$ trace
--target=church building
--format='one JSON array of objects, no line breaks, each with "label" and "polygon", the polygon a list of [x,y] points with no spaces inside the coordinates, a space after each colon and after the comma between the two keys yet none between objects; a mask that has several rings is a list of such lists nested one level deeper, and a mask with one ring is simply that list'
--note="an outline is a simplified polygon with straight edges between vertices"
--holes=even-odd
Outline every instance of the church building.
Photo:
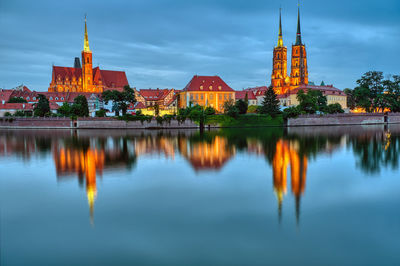
[{"label": "church building", "polygon": [[296,41],[294,45],[292,45],[291,64],[291,69],[290,76],[288,76],[287,69],[287,48],[283,42],[283,37],[281,13],[280,14],[278,43],[273,52],[273,69],[271,77],[271,84],[277,95],[287,94],[292,90],[302,85],[308,85],[308,77],[307,56],[305,44],[302,43],[300,20],[300,9],[298,9],[298,15],[297,28]]},{"label": "church building", "polygon": [[79,58],[75,58],[74,67],[69,67],[53,66],[52,73],[52,79],[48,91],[51,92],[69,92],[92,93],[101,93],[106,90],[117,90],[122,91],[124,86],[129,84],[125,72],[121,71],[102,70],[98,67],[93,68],[92,53],[89,47],[89,45],[86,19],[85,17],[84,47],[82,53],[82,66],[80,66]]}]

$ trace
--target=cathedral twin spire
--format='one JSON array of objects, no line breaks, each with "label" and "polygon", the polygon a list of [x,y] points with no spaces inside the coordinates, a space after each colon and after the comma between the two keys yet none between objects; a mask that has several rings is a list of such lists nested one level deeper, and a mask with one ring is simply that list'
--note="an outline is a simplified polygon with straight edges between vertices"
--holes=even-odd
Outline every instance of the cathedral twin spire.
[{"label": "cathedral twin spire", "polygon": [[[297,26],[296,41],[295,45],[303,45],[302,42],[301,32],[300,13],[300,5],[298,8],[298,17]],[[277,47],[283,47],[283,33],[282,28],[281,9],[280,7],[279,22],[279,30],[278,43]]]}]

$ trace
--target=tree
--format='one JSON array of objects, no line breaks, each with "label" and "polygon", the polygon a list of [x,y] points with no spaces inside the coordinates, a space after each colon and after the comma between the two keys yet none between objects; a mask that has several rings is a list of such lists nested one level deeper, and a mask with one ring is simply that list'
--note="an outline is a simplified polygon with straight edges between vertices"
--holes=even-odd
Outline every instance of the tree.
[{"label": "tree", "polygon": [[8,102],[9,103],[27,103],[27,102],[24,98],[20,97],[11,97]]},{"label": "tree", "polygon": [[241,99],[236,102],[236,107],[238,110],[240,115],[241,114],[245,114],[247,113],[248,105],[245,100],[244,100]]},{"label": "tree", "polygon": [[132,104],[136,103],[135,94],[134,90],[128,85],[127,84],[124,88],[123,92],[122,92],[115,90],[108,90],[103,92],[102,94],[102,98],[105,104],[108,104],[109,101],[112,101],[113,105],[112,110],[115,111],[115,115],[119,117],[119,112],[122,111],[122,114],[125,115],[128,107],[131,103]]},{"label": "tree", "polygon": [[209,106],[207,107],[206,107],[204,111],[206,115],[213,115],[217,112],[216,111],[213,107]]},{"label": "tree", "polygon": [[263,114],[267,114],[273,117],[281,113],[280,108],[280,103],[275,92],[272,87],[269,87],[265,94],[262,104],[259,108],[259,113]]},{"label": "tree", "polygon": [[315,114],[318,110],[318,98],[316,97],[309,91],[306,93],[305,94],[303,90],[299,90],[297,93],[297,99],[299,102],[299,108],[300,112],[303,112],[307,114]]},{"label": "tree", "polygon": [[157,102],[154,106],[154,110],[155,116],[159,116],[160,110],[158,103]]},{"label": "tree", "polygon": [[74,102],[71,108],[71,114],[72,114],[78,117],[85,117],[89,116],[89,112],[88,103],[86,97],[82,95],[78,95],[74,100]]},{"label": "tree", "polygon": [[249,101],[248,100],[248,94],[246,91],[244,102],[245,100],[246,105],[248,106]]},{"label": "tree", "polygon": [[48,99],[42,94],[39,94],[38,97],[39,98],[38,103],[35,104],[34,109],[34,116],[42,117],[47,116],[48,116],[50,112],[50,108]]},{"label": "tree", "polygon": [[19,110],[15,112],[14,115],[16,117],[22,117],[26,116],[24,111],[20,110]]},{"label": "tree", "polygon": [[98,117],[106,117],[107,110],[102,108],[102,109],[99,110],[95,112],[95,116]]},{"label": "tree", "polygon": [[354,90],[347,88],[345,89],[344,90],[345,95],[346,93],[347,99],[347,107],[351,109],[354,109],[356,107],[356,103],[354,95]]},{"label": "tree", "polygon": [[365,103],[370,102],[371,106],[365,109],[370,112],[379,108],[385,108],[383,98],[384,89],[383,82],[383,72],[375,71],[369,71],[362,76],[361,79],[357,80],[358,88],[363,92],[365,97],[369,100],[363,99],[362,104],[367,104]]},{"label": "tree", "polygon": [[226,101],[225,102],[223,108],[224,108],[224,112],[225,114],[234,118],[237,118],[239,114],[239,111],[234,102],[231,98],[230,100]]},{"label": "tree", "polygon": [[284,119],[293,118],[294,118],[300,115],[301,113],[298,106],[291,106],[293,107],[289,107],[283,110],[283,115]]},{"label": "tree", "polygon": [[326,108],[326,112],[330,114],[343,113],[344,113],[344,111],[339,103],[334,103],[336,104],[329,104]]},{"label": "tree", "polygon": [[57,113],[65,117],[69,117],[71,114],[71,107],[68,102],[64,102],[62,106],[57,110]]}]

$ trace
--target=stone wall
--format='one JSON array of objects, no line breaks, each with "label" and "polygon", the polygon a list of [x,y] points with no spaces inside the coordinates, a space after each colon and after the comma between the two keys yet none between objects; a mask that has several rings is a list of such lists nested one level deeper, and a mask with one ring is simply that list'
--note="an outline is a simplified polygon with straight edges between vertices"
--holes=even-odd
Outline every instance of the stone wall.
[{"label": "stone wall", "polygon": [[373,124],[396,123],[400,123],[400,113],[395,113],[386,115],[386,120],[384,114],[380,113],[372,113],[370,114],[346,114],[320,115],[303,115],[293,119],[288,119],[287,126],[319,126],[342,125],[368,125]]},{"label": "stone wall", "polygon": [[0,128],[35,128],[48,129],[59,128],[63,129],[72,127],[71,119],[67,118],[20,118],[6,117],[2,117],[4,118],[0,118]]},{"label": "stone wall", "polygon": [[69,118],[15,118],[11,117],[9,118],[0,118],[0,128],[11,128],[52,129],[58,129],[56,128],[65,129],[181,129],[192,128],[197,129],[199,126],[195,123],[187,119],[184,123],[180,124],[175,120],[170,123],[165,122],[161,125],[154,119],[150,122],[144,121],[143,123],[139,121],[133,121],[127,122],[110,118],[80,118],[74,122]]}]

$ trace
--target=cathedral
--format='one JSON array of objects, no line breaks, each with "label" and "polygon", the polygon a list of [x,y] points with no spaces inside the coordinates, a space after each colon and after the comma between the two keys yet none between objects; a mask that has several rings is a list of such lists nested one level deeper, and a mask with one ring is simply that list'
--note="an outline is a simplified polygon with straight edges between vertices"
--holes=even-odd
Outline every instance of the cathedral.
[{"label": "cathedral", "polygon": [[51,92],[70,92],[93,93],[101,93],[106,90],[117,90],[122,91],[125,85],[129,85],[125,72],[119,71],[102,70],[98,67],[93,68],[92,56],[92,52],[89,47],[89,43],[88,36],[86,18],[85,19],[84,42],[84,47],[82,53],[82,67],[80,63],[79,58],[75,58],[75,62],[74,67],[67,67],[53,66],[52,73],[52,79],[48,91]]},{"label": "cathedral", "polygon": [[288,76],[287,67],[287,47],[284,46],[283,39],[282,25],[281,12],[279,19],[279,32],[278,43],[273,52],[273,69],[271,79],[271,85],[277,94],[280,95],[286,94],[298,87],[302,85],[308,86],[308,74],[307,59],[306,48],[302,41],[300,21],[300,7],[298,10],[297,33],[295,45],[292,45],[291,64],[291,69],[290,76]]}]

